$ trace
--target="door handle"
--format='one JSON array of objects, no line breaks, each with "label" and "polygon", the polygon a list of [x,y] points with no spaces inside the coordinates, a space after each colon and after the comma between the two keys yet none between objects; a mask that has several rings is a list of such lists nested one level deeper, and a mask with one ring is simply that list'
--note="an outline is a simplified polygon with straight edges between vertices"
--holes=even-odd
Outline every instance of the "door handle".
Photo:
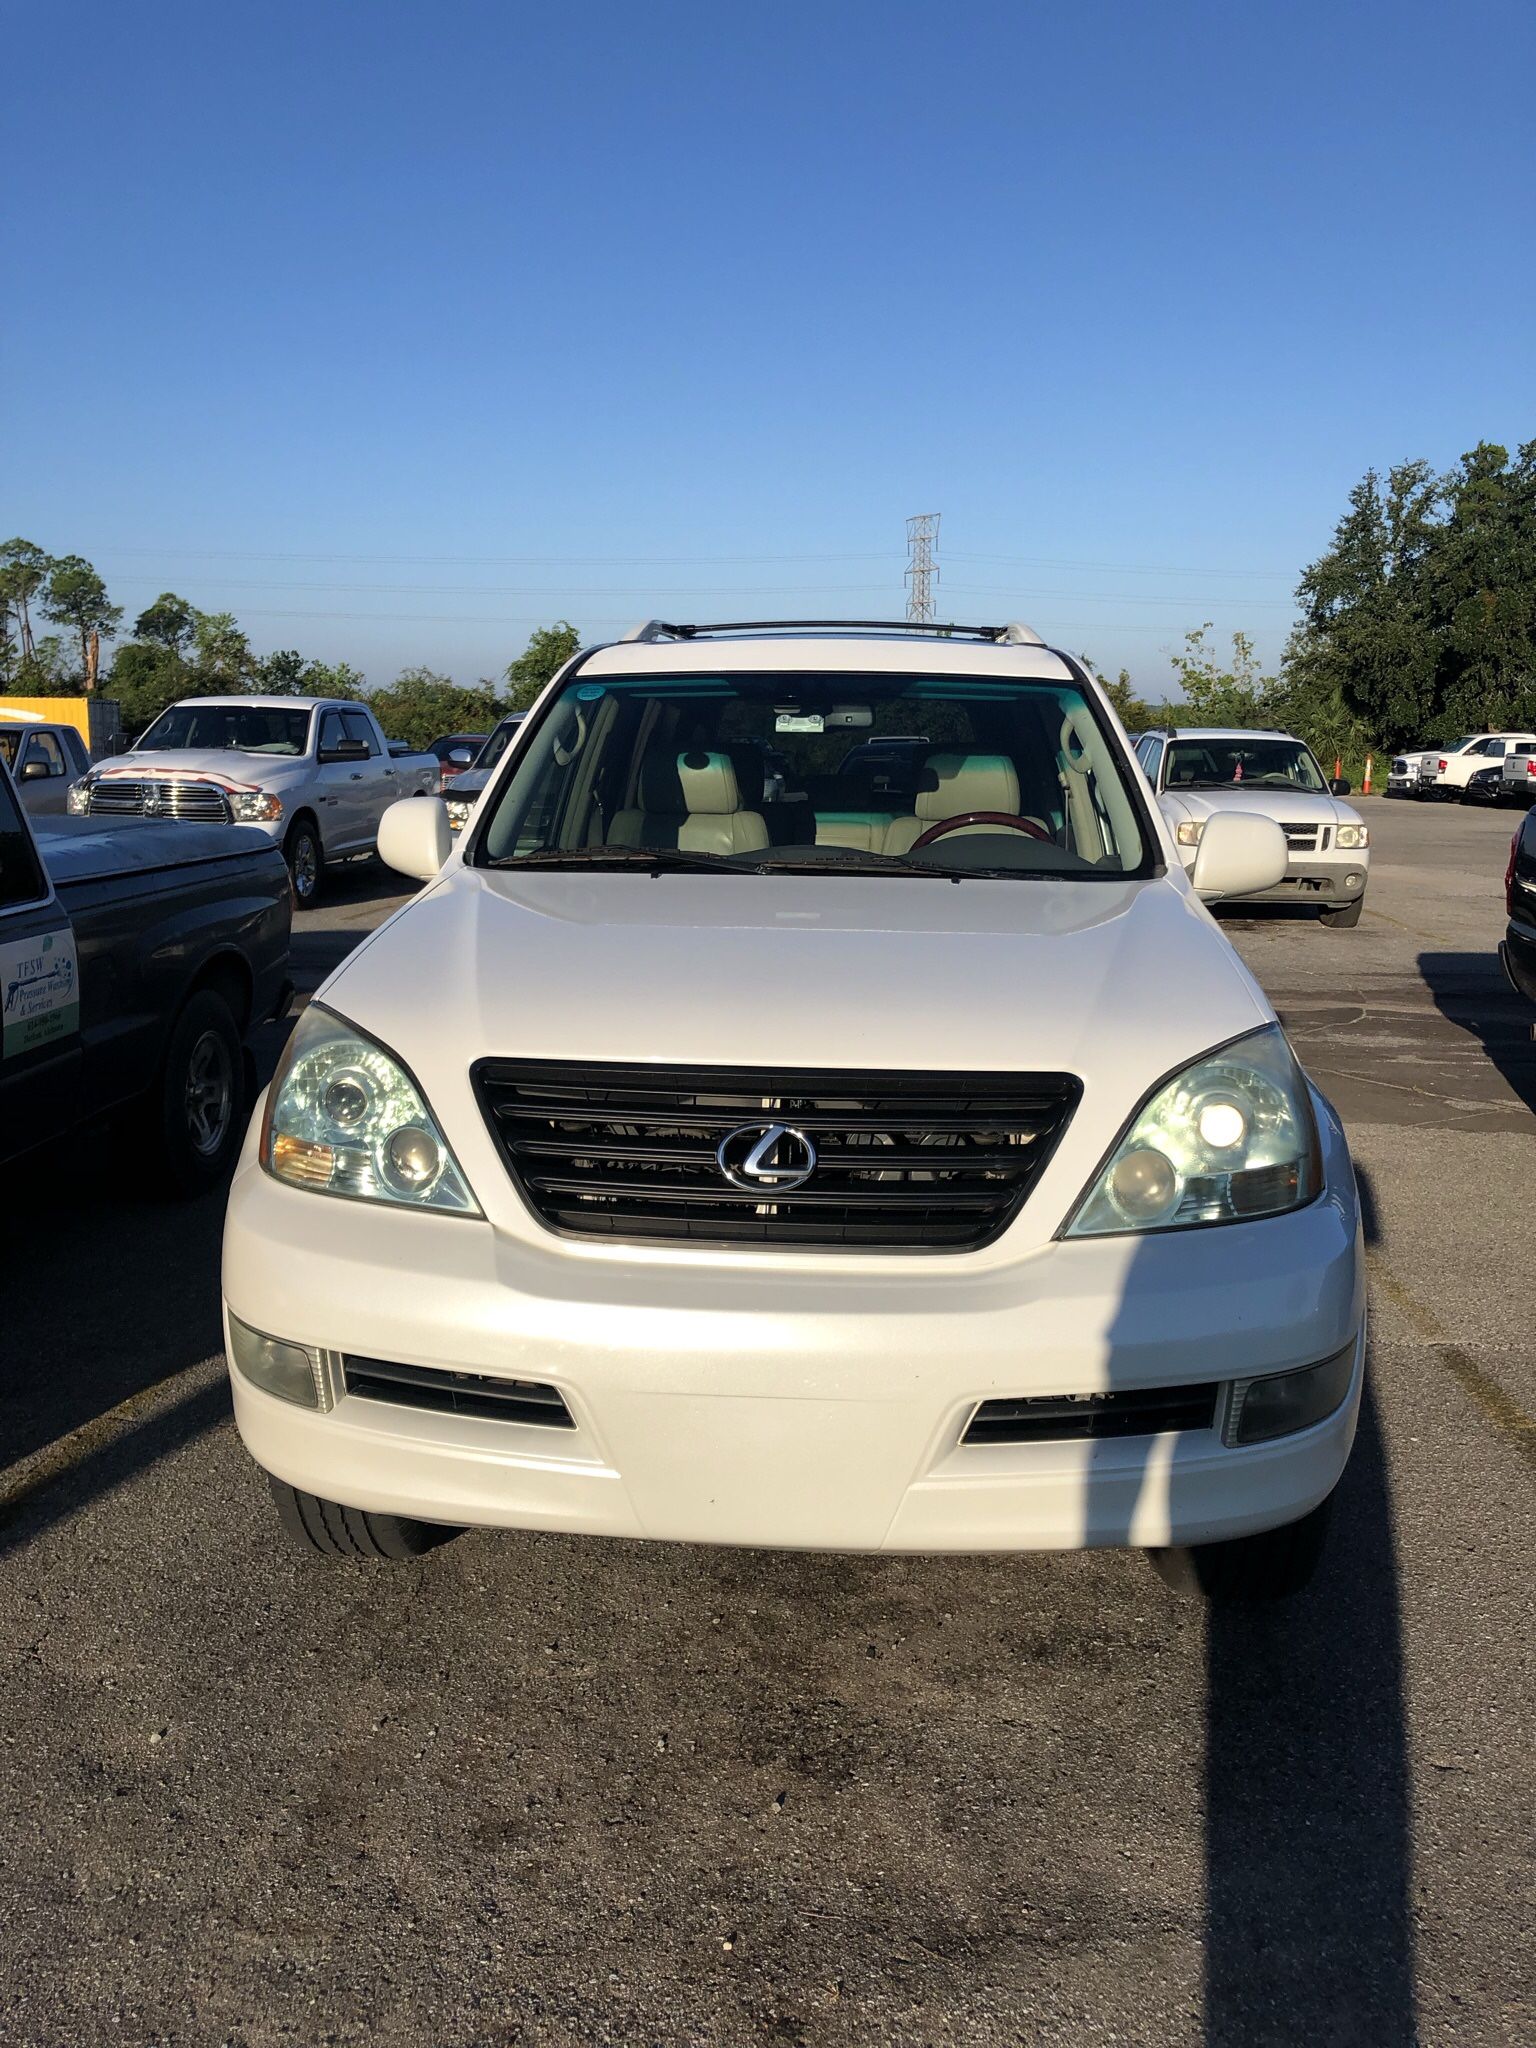
[{"label": "door handle", "polygon": [[361,771],[352,771],[349,779],[356,780],[363,779]]}]

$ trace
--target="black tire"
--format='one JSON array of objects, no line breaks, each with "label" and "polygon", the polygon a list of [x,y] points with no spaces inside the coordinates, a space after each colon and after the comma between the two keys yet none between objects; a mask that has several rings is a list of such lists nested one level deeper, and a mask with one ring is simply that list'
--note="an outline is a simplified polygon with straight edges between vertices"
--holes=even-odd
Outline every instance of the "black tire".
[{"label": "black tire", "polygon": [[1363,909],[1363,897],[1341,908],[1325,910],[1321,915],[1321,922],[1330,929],[1351,929],[1359,925]]},{"label": "black tire", "polygon": [[312,906],[319,896],[324,876],[325,858],[318,827],[309,815],[300,815],[291,827],[284,845],[284,853],[288,864],[296,909],[306,909]]},{"label": "black tire", "polygon": [[419,1556],[460,1534],[459,1528],[348,1507],[299,1490],[269,1474],[268,1481],[280,1521],[286,1533],[299,1548],[330,1558],[371,1559],[377,1561],[402,1561]]},{"label": "black tire", "polygon": [[157,1092],[151,1100],[151,1121],[158,1141],[162,1179],[172,1194],[195,1196],[218,1184],[229,1172],[244,1135],[247,1094],[244,1056],[239,1031],[226,1001],[216,992],[206,989],[193,993],[173,1025]]},{"label": "black tire", "polygon": [[1313,1579],[1325,1545],[1332,1506],[1332,1495],[1298,1521],[1258,1534],[1227,1541],[1148,1551],[1155,1571],[1171,1589],[1182,1595],[1202,1598],[1214,1606],[1260,1604],[1292,1597],[1305,1589]]}]

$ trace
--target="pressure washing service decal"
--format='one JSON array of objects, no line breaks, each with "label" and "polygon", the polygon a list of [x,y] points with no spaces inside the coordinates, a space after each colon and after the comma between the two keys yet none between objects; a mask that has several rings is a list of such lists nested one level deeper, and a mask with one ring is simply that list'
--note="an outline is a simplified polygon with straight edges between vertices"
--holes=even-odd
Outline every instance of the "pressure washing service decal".
[{"label": "pressure washing service decal", "polygon": [[13,1058],[77,1031],[79,1014],[77,963],[73,935],[66,930],[32,937],[0,947],[0,1002],[3,1006],[3,1058]]}]

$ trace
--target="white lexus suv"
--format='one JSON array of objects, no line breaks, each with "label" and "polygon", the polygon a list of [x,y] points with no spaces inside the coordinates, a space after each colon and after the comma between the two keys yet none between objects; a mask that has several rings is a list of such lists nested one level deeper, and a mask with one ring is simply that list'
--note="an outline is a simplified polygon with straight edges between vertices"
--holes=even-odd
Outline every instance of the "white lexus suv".
[{"label": "white lexus suv", "polygon": [[428,886],[348,957],[301,1016],[251,1129],[229,1202],[223,1281],[236,1420],[293,1536],[328,1554],[404,1557],[469,1524],[730,1544],[921,1552],[1144,1546],[1171,1582],[1219,1599],[1276,1596],[1307,1581],[1355,1431],[1365,1340],[1363,1269],[1355,1183],[1339,1119],[1303,1074],[1269,1004],[1201,901],[1269,889],[1286,873],[1286,840],[1270,818],[1213,807],[1188,872],[1097,682],[1026,629],[651,625],[577,656],[548,687],[456,840],[439,799],[402,801],[382,821],[381,854]]}]

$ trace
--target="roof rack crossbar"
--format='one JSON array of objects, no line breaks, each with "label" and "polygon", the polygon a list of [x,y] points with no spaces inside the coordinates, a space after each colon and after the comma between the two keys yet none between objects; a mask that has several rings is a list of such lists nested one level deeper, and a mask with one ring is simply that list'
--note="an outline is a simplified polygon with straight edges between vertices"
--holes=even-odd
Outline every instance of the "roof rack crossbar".
[{"label": "roof rack crossbar", "polygon": [[980,639],[996,644],[1044,645],[1039,635],[1019,621],[997,626],[934,621],[841,619],[778,619],[684,624],[649,619],[622,635],[624,642],[690,639],[737,633],[816,630],[909,633],[926,637]]}]

